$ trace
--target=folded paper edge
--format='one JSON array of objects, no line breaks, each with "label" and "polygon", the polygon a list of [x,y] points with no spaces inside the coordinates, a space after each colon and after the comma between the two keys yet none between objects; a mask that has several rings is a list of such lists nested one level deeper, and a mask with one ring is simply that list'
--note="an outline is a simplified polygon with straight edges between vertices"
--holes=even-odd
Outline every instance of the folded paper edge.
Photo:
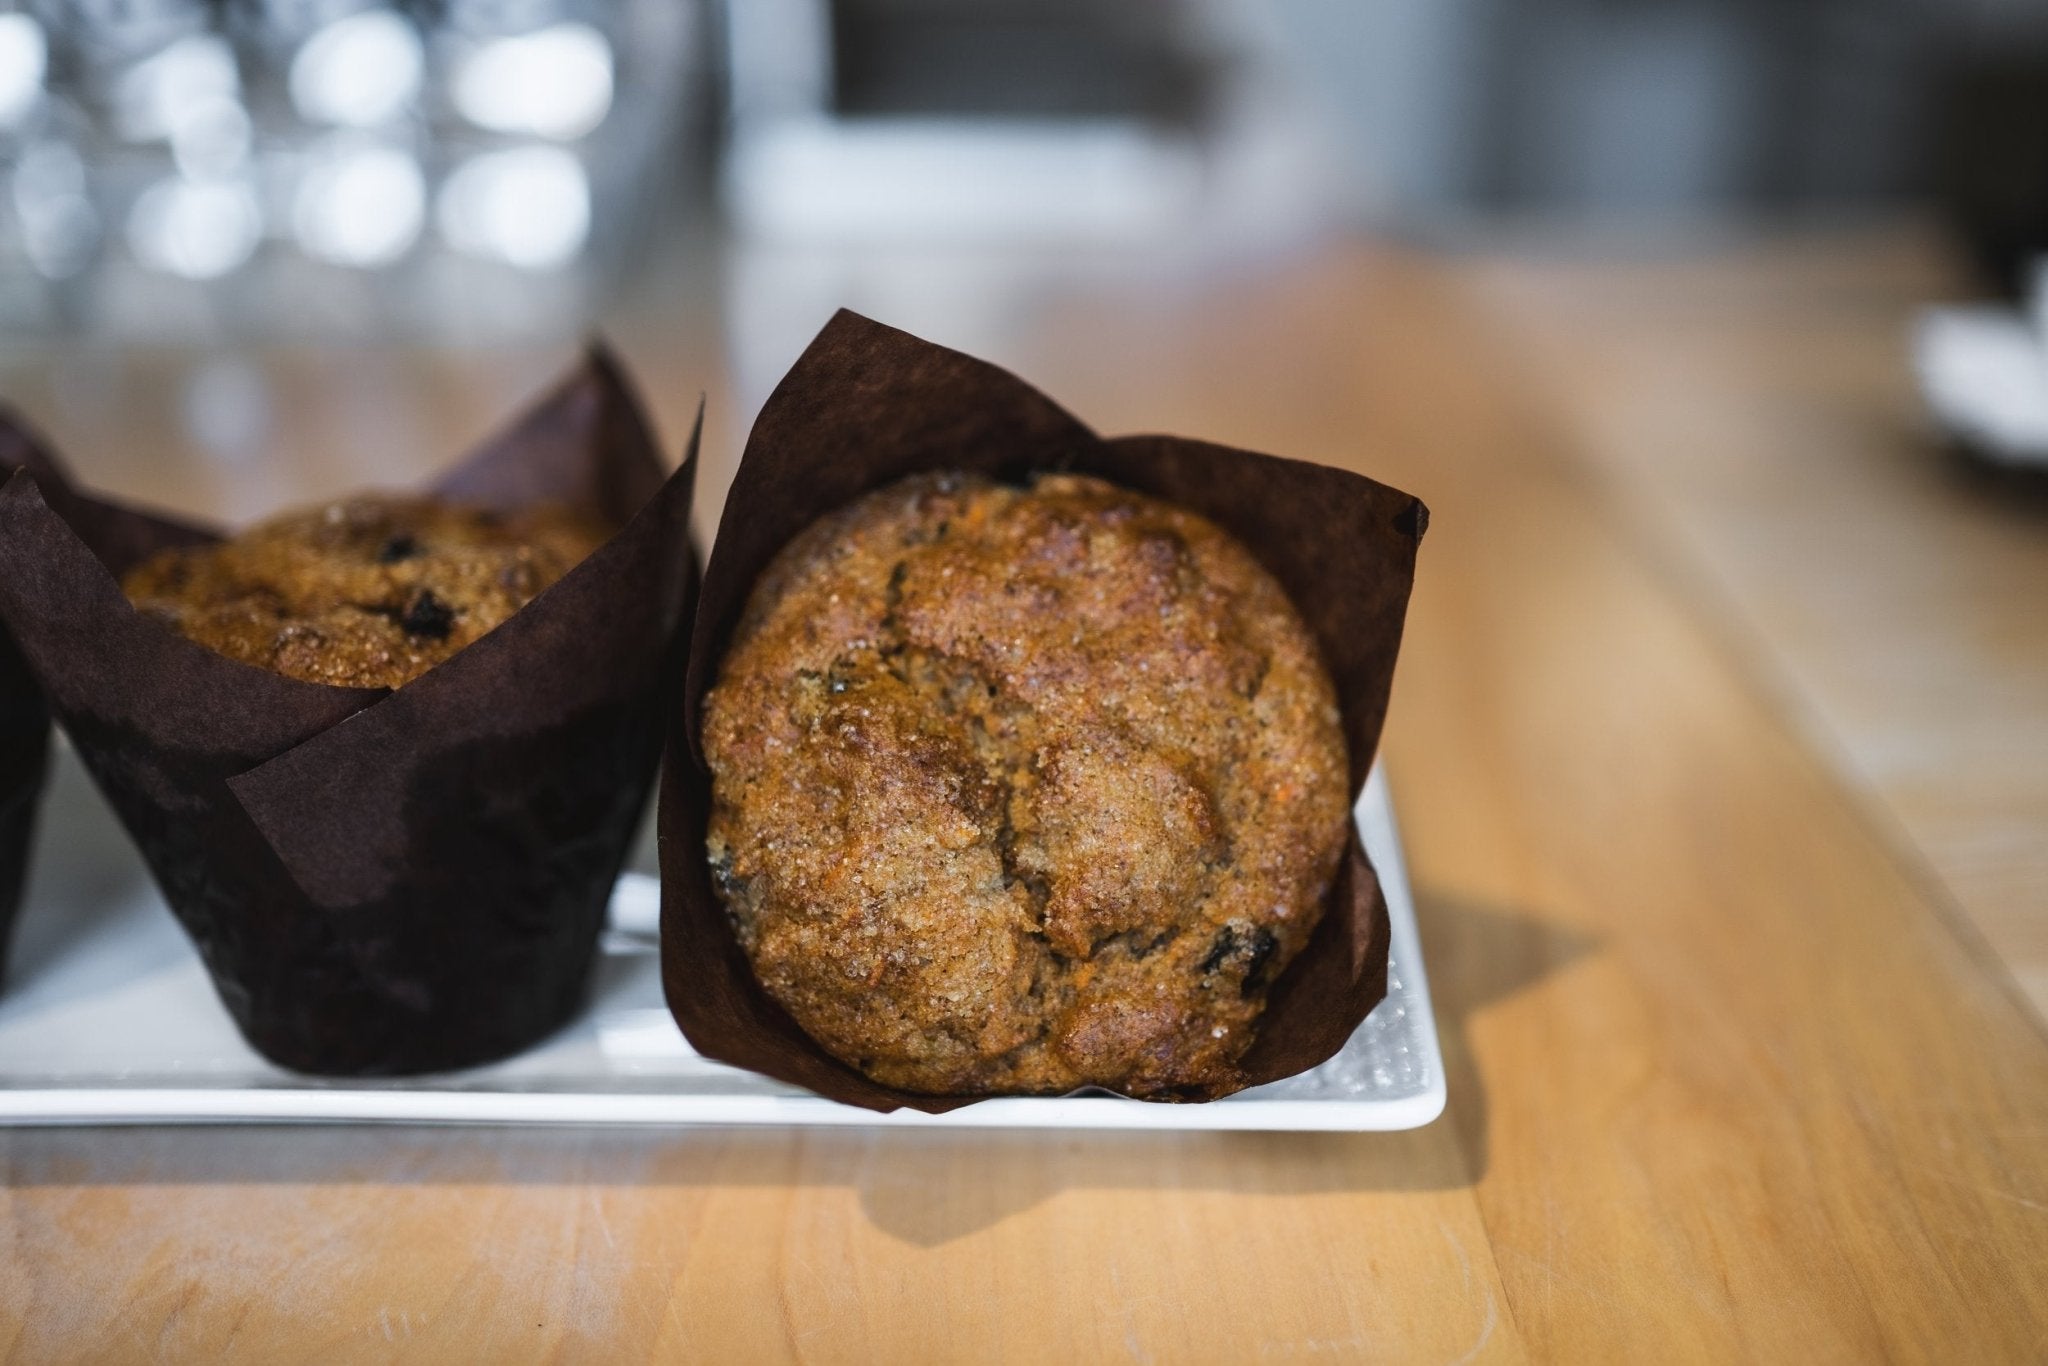
[{"label": "folded paper edge", "polygon": [[[137,642],[221,681],[224,688],[261,687],[289,713],[285,728],[293,734],[273,740],[279,751],[383,698],[385,690],[344,689],[300,682],[227,658],[148,619],[131,603],[98,553],[44,496],[41,475],[19,468],[0,489],[0,519],[23,517],[30,534],[41,533],[58,552],[69,557],[68,571],[80,575],[92,599],[88,609],[99,624],[113,629],[98,638],[104,644],[123,633],[137,633]],[[48,628],[47,611],[12,605],[28,597],[54,565],[43,563],[0,587],[0,614],[58,715],[88,706],[86,697],[52,684],[56,670],[41,642]],[[132,686],[123,710],[139,721],[144,715],[161,720],[171,701],[169,689],[159,685],[160,671],[132,668],[93,671],[94,696],[103,701]],[[0,540],[0,563],[16,552]],[[193,715],[228,721],[236,719],[190,709]],[[59,629],[76,632],[81,622],[60,622]]]}]

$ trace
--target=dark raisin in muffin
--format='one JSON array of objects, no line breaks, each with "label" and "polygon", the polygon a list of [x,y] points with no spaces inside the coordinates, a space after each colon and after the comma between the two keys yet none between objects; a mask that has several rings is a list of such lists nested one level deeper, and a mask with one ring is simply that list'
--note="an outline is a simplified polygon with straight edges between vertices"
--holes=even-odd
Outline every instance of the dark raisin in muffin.
[{"label": "dark raisin in muffin", "polygon": [[1156,1098],[1232,1080],[1274,979],[1303,946],[1319,917],[1347,835],[1347,757],[1334,690],[1311,637],[1282,590],[1242,546],[1201,516],[1089,477],[1043,476],[1024,489],[957,475],[921,475],[869,495],[817,522],[782,551],[758,582],[705,703],[703,740],[714,783],[708,847],[716,885],[760,982],[827,1051],[880,1082],[925,1094],[1058,1093],[1091,1083]]},{"label": "dark raisin in muffin", "polygon": [[141,610],[159,617],[188,638],[238,660],[309,682],[355,687],[400,687],[498,626],[573,567],[608,536],[610,530],[556,507],[509,516],[418,497],[364,496],[274,517],[223,543],[163,551],[127,573],[122,587]]}]

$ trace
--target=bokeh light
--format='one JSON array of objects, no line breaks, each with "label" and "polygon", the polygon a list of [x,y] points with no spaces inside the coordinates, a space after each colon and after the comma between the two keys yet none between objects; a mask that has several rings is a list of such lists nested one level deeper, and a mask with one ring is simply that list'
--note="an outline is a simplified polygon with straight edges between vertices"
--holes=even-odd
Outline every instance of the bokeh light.
[{"label": "bokeh light", "polygon": [[187,279],[206,280],[228,275],[249,259],[262,239],[262,216],[255,194],[247,184],[236,180],[197,181],[174,175],[153,183],[138,197],[128,217],[128,242],[143,264]]},{"label": "bokeh light", "polygon": [[303,250],[319,259],[356,268],[386,265],[404,256],[418,239],[425,219],[426,185],[419,164],[412,154],[391,146],[354,143],[344,137],[313,150],[293,207],[293,233]]},{"label": "bokeh light", "polygon": [[121,73],[112,90],[117,131],[127,140],[141,142],[173,138],[181,120],[214,101],[235,97],[241,85],[234,55],[227,41],[218,35],[204,34],[180,38]]},{"label": "bokeh light", "polygon": [[567,263],[582,249],[590,228],[590,191],[583,165],[559,147],[537,145],[478,153],[455,168],[441,191],[437,207],[437,224],[445,242],[458,251],[528,269],[550,269]]},{"label": "bokeh light", "polygon": [[40,101],[48,61],[47,42],[42,28],[32,16],[19,13],[0,14],[0,125],[12,125],[20,122]]},{"label": "bokeh light", "polygon": [[612,47],[598,30],[586,24],[564,22],[527,34],[492,39],[480,45],[456,66],[450,95],[458,111],[473,124],[493,131],[567,140],[583,136],[598,126],[609,112],[613,95]]},{"label": "bokeh light", "polygon": [[91,260],[100,236],[100,220],[87,195],[86,171],[81,159],[71,146],[57,141],[44,141],[31,145],[18,160],[11,178],[11,198],[22,229],[24,250],[33,269],[47,279],[65,279],[81,271]]},{"label": "bokeh light", "polygon": [[353,14],[330,23],[312,34],[293,59],[287,77],[293,106],[307,121],[353,127],[374,127],[398,117],[414,105],[424,74],[424,52],[419,34],[410,22],[394,12],[379,9]]}]

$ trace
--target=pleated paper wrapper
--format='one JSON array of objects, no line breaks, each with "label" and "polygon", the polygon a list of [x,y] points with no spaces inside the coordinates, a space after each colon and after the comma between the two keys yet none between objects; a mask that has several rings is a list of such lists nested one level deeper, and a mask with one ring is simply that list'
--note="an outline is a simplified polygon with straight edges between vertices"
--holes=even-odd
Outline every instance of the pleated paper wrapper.
[{"label": "pleated paper wrapper", "polygon": [[[1235,535],[1283,585],[1316,638],[1337,687],[1356,801],[1382,729],[1426,508],[1410,494],[1341,470],[1169,436],[1102,437],[1007,371],[845,311],[822,331],[773,393],[753,428],[724,509],[703,581],[679,723],[669,737],[660,820],[663,881],[662,956],[666,999],[696,1051],[858,1107],[938,1113],[989,1097],[927,1096],[879,1084],[829,1055],[760,987],[713,889],[704,848],[712,785],[700,744],[702,702],[756,580],[779,550],[818,517],[874,489],[916,473],[956,469],[1014,482],[1049,470],[1087,474],[1188,507]],[[1240,1062],[1244,1087],[1304,1072],[1333,1056],[1385,994],[1389,927],[1379,882],[1354,830],[1322,918],[1308,945],[1274,984],[1255,1039]]]},{"label": "pleated paper wrapper", "polygon": [[666,717],[676,710],[694,570],[687,527],[697,458],[694,433],[682,467],[668,477],[641,409],[612,361],[598,349],[547,397],[433,483],[436,495],[505,513],[552,501],[619,528],[598,550],[495,630],[399,690],[341,688],[296,680],[219,655],[135,610],[118,579],[159,548],[215,541],[220,533],[83,493],[53,467],[15,475],[0,494],[0,611],[56,715],[198,949],[233,1020],[257,1051],[286,1068],[323,1075],[401,1075],[460,1068],[509,1056],[554,1031],[581,1008],[608,899],[654,779]]}]

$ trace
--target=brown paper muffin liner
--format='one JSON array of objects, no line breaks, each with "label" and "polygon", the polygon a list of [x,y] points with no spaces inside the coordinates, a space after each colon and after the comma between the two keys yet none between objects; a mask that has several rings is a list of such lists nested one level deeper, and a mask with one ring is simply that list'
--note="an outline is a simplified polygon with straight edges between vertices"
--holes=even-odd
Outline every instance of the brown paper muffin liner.
[{"label": "brown paper muffin liner", "polygon": [[36,814],[46,772],[49,723],[41,693],[11,638],[0,630],[0,983],[4,980],[13,924],[20,908]]},{"label": "brown paper muffin liner", "polygon": [[0,493],[0,612],[80,755],[137,844],[245,1038],[270,1060],[299,1071],[333,1075],[407,1075],[501,1059],[553,1031],[580,1007],[608,899],[651,787],[665,718],[675,708],[694,572],[687,529],[697,447],[694,433],[682,467],[666,479],[648,424],[614,363],[598,352],[518,422],[485,443],[432,486],[438,495],[510,512],[547,499],[605,519],[621,529],[579,565],[493,632],[398,691],[303,683],[217,654],[136,611],[118,587],[121,574],[161,546],[218,536],[76,491],[60,473],[17,474]]},{"label": "brown paper muffin liner", "polygon": [[[32,673],[10,634],[0,625],[0,985],[4,983],[13,927],[21,906],[39,803],[47,774],[50,724],[47,705]],[[0,482],[22,467],[45,473],[56,468],[43,444],[6,408],[0,405]]]},{"label": "brown paper muffin liner", "polygon": [[[686,1036],[699,1053],[868,1109],[942,1112],[989,1097],[933,1097],[878,1084],[828,1055],[759,987],[711,885],[704,845],[712,782],[700,749],[701,703],[756,579],[782,547],[816,518],[871,490],[922,470],[962,469],[1012,481],[1046,470],[1091,474],[1190,508],[1236,535],[1281,582],[1319,642],[1342,704],[1354,802],[1369,770],[1383,724],[1426,507],[1409,494],[1341,470],[1170,437],[1101,438],[1024,382],[996,367],[842,310],[822,331],[773,393],[754,426],[730,492],[702,585],[679,720],[670,732],[660,811],[663,886],[662,953],[666,999]],[[1255,1041],[1241,1061],[1242,1083],[1184,1099],[1202,1100],[1300,1073],[1332,1057],[1385,994],[1389,927],[1380,885],[1354,830],[1324,917],[1305,949],[1275,983]]]}]

